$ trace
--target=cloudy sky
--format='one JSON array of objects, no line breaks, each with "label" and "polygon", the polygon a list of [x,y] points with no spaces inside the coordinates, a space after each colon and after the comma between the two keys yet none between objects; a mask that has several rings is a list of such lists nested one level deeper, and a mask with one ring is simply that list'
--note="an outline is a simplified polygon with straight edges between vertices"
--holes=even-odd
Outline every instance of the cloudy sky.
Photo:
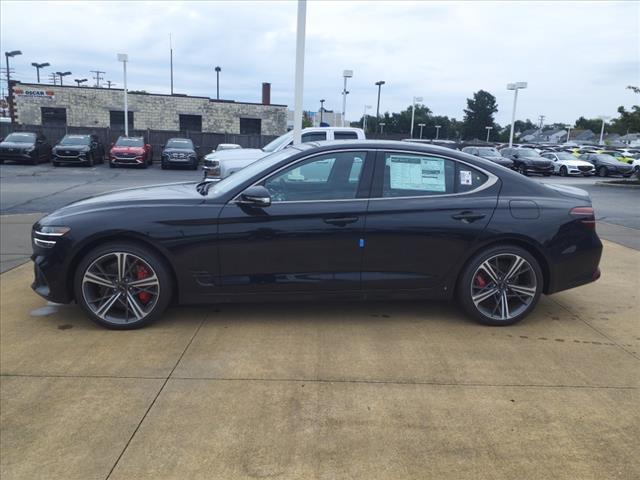
[{"label": "cloudy sky", "polygon": [[[534,119],[544,114],[547,122],[572,122],[579,116],[616,115],[617,106],[639,104],[639,98],[624,86],[640,84],[640,2],[446,2],[308,1],[304,97],[304,109],[318,110],[320,98],[326,98],[325,108],[341,109],[342,71],[347,68],[355,70],[348,87],[347,119],[359,119],[366,103],[375,106],[378,80],[384,80],[380,111],[397,111],[409,105],[413,96],[421,96],[434,113],[462,118],[466,99],[476,90],[485,89],[496,95],[499,107],[497,121],[503,125],[510,121],[512,94],[504,89],[508,82],[527,81],[530,85],[519,97],[517,117]],[[3,0],[0,4],[0,38],[2,51],[20,49],[24,55],[12,59],[17,79],[35,82],[35,71],[30,62],[51,62],[51,71],[73,71],[72,78],[91,77],[90,70],[105,70],[107,78],[122,86],[121,64],[116,61],[116,52],[129,53],[129,87],[157,93],[169,93],[169,32],[173,38],[175,92],[215,97],[215,65],[221,65],[221,98],[259,102],[261,81],[272,82],[272,102],[293,105],[296,13],[296,1],[174,2],[24,2]]]}]

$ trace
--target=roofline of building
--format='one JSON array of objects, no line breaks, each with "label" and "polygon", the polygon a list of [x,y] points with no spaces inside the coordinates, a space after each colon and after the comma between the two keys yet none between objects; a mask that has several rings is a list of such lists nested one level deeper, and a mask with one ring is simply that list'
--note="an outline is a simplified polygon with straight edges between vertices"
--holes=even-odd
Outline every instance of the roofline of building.
[{"label": "roofline of building", "polygon": [[[128,95],[140,95],[179,98],[189,98],[207,100],[213,103],[223,103],[241,105],[252,105],[278,107],[289,107],[286,105],[269,103],[271,104],[265,104],[258,102],[244,102],[232,100],[223,100],[213,99],[209,97],[201,96],[192,96],[185,94],[176,94],[144,93],[137,93],[134,91],[128,90]],[[16,80],[12,80],[13,86],[22,85],[40,88],[48,88],[52,87],[59,88],[66,88],[82,90],[90,89],[92,90],[109,91],[107,90],[124,92],[123,88],[109,88],[85,86],[61,85],[56,85],[37,83],[27,83]]]}]

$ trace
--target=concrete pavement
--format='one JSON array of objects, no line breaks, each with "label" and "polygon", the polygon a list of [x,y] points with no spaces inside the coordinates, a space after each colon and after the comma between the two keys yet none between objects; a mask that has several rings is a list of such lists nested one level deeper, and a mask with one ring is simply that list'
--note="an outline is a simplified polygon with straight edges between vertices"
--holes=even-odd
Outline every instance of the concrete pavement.
[{"label": "concrete pavement", "polygon": [[245,305],[171,309],[159,323],[135,332],[106,331],[89,322],[75,306],[50,307],[28,289],[32,270],[25,264],[0,276],[0,476],[3,480],[28,478],[67,479],[355,478],[514,479],[639,479],[638,439],[640,435],[640,327],[640,252],[606,241],[602,264],[603,276],[597,283],[542,299],[536,311],[522,323],[508,328],[485,328],[463,317],[453,304],[429,302]]},{"label": "concrete pavement", "polygon": [[27,261],[32,253],[31,238],[31,229],[33,224],[45,214],[33,213],[31,214],[9,215],[4,215],[0,216],[0,274]]}]

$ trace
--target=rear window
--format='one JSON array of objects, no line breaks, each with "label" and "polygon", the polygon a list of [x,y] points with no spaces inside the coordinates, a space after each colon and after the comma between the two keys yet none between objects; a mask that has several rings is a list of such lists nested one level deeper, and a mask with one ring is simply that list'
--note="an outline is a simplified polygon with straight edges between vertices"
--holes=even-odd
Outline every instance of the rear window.
[{"label": "rear window", "polygon": [[358,136],[356,132],[350,131],[335,131],[334,134],[334,139],[337,140],[347,140],[358,139]]}]

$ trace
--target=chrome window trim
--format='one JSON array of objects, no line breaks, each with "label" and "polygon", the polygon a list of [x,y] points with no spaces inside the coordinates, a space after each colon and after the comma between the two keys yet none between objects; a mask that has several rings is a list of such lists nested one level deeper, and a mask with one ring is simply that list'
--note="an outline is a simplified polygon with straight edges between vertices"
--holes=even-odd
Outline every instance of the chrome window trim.
[{"label": "chrome window trim", "polygon": [[[313,200],[281,201],[272,201],[272,205],[277,204],[302,203],[316,203],[320,202],[325,203],[336,202],[359,201],[382,201],[408,199],[423,199],[449,197],[466,195],[474,193],[490,188],[498,182],[499,177],[481,167],[472,164],[464,160],[441,154],[433,154],[429,152],[418,152],[410,150],[374,148],[364,149],[350,148],[346,149],[332,150],[328,152],[320,152],[300,159],[293,163],[284,166],[255,182],[247,188],[256,185],[289,167],[305,160],[329,153],[354,152],[366,152],[399,153],[425,156],[429,155],[461,163],[477,170],[483,173],[488,177],[487,181],[475,189],[466,192],[462,192],[446,194],[422,195],[395,197],[374,197],[343,199]],[[242,192],[232,199],[229,203],[237,203]]]}]

